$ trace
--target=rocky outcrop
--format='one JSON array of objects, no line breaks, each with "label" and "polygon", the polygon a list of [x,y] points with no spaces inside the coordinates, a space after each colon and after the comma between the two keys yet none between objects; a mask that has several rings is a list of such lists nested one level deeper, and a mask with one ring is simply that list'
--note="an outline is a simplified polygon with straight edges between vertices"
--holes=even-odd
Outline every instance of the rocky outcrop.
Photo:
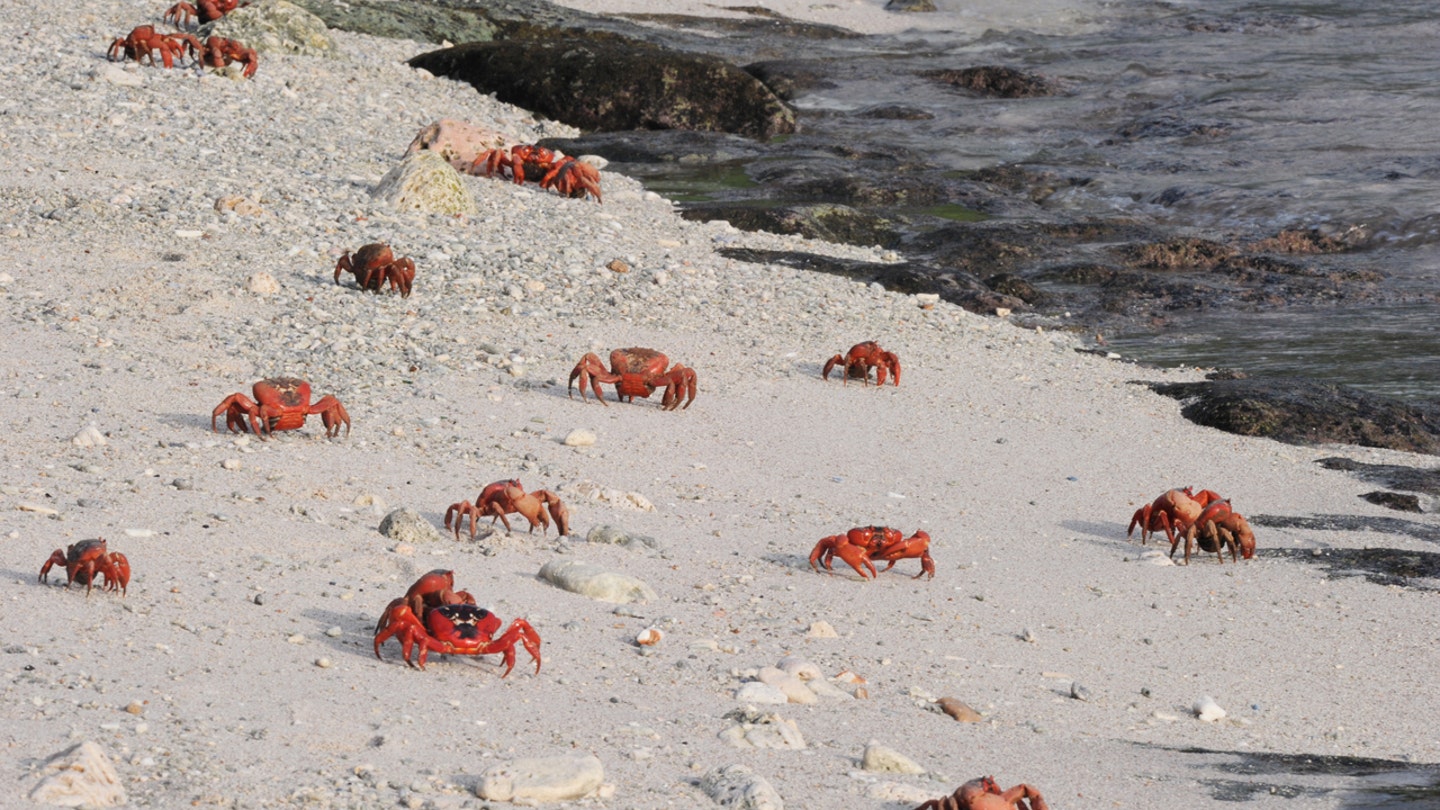
[{"label": "rocky outcrop", "polygon": [[517,39],[467,44],[419,55],[408,63],[436,74],[467,82],[483,93],[493,93],[499,99],[585,130],[673,129],[721,131],[762,139],[796,131],[794,112],[752,75],[718,58],[679,52],[624,37],[591,35],[551,39]]},{"label": "rocky outcrop", "polygon": [[1230,433],[1268,438],[1296,445],[1347,444],[1440,455],[1440,414],[1432,408],[1424,408],[1347,387],[1290,379],[1226,379],[1187,383],[1145,383],[1158,393],[1183,401],[1182,414],[1191,421]]}]

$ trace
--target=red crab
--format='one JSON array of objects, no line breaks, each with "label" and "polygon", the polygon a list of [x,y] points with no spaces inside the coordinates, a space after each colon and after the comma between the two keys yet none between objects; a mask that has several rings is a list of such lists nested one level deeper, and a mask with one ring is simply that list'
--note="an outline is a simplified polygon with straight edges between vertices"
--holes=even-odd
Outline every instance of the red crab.
[{"label": "red crab", "polygon": [[151,26],[143,25],[135,28],[125,37],[114,39],[106,55],[112,62],[127,59],[155,64],[155,52],[159,53],[164,67],[172,68],[176,61],[187,55],[196,60],[203,46],[195,35],[182,33],[160,34]]},{"label": "red crab", "polygon": [[[478,607],[470,593],[454,590],[454,571],[434,570],[418,579],[403,597],[395,599],[387,607],[375,628],[374,649],[377,658],[381,658],[380,646],[391,637],[399,639],[407,665],[424,670],[429,651],[458,655],[502,654],[505,668],[502,678],[508,676],[513,669],[516,660],[515,645],[519,642],[535,660],[537,675],[541,666],[541,637],[525,619],[516,619],[497,639],[494,635],[502,624],[501,620],[488,610]],[[417,647],[418,655],[411,661],[412,650]]]},{"label": "red crab", "polygon": [[398,290],[402,298],[409,297],[416,273],[414,261],[406,256],[396,259],[389,245],[382,243],[371,243],[361,247],[353,255],[347,250],[337,261],[334,271],[335,284],[340,284],[340,277],[343,272],[352,272],[361,290],[369,289],[378,294],[387,280],[392,291]]},{"label": "red crab", "polygon": [[56,549],[43,565],[39,573],[39,582],[48,582],[48,573],[54,565],[64,565],[67,576],[66,588],[74,581],[86,585],[86,595],[90,594],[97,574],[104,577],[103,590],[120,590],[123,598],[127,591],[131,572],[127,557],[119,552],[108,552],[105,538],[79,541],[63,550]]},{"label": "red crab", "polygon": [[303,425],[308,415],[319,414],[330,438],[338,436],[342,424],[348,436],[350,428],[350,419],[343,405],[334,396],[326,395],[312,405],[310,384],[302,379],[286,377],[262,379],[253,385],[254,402],[241,393],[229,395],[212,411],[212,430],[218,431],[216,420],[223,412],[230,432],[245,432],[249,429],[264,441],[271,432],[297,429]]},{"label": "red crab", "polygon": [[559,160],[540,182],[541,188],[553,188],[562,196],[583,198],[588,194],[594,196],[598,204],[603,202],[599,185],[600,177],[598,169],[591,165],[567,156]]},{"label": "red crab", "polygon": [[893,385],[898,386],[901,370],[900,363],[896,354],[883,350],[875,341],[867,341],[855,345],[844,355],[836,355],[826,362],[821,376],[828,380],[829,373],[837,366],[843,366],[842,385],[850,378],[862,379],[865,383],[869,383],[871,369],[875,369],[877,385],[883,385],[887,378],[887,371],[893,380]]},{"label": "red crab", "polygon": [[838,555],[865,579],[879,576],[872,561],[878,559],[889,563],[884,570],[889,571],[899,560],[917,558],[921,563],[921,571],[915,578],[927,575],[932,579],[935,572],[935,565],[928,551],[931,539],[927,532],[919,530],[906,539],[900,531],[888,527],[871,526],[853,528],[845,534],[822,538],[811,551],[810,562],[812,569],[818,571],[817,562],[831,572],[833,558]]},{"label": "red crab", "polygon": [[927,801],[914,810],[1048,810],[1048,806],[1039,791],[1025,784],[1020,784],[1002,791],[993,777],[985,776],[964,783],[952,795]]},{"label": "red crab", "polygon": [[647,399],[656,389],[663,388],[662,407],[666,410],[675,410],[684,398],[684,409],[694,400],[697,390],[696,376],[694,370],[678,363],[667,369],[669,361],[663,353],[649,348],[632,347],[612,351],[610,355],[610,371],[606,371],[599,358],[594,353],[586,353],[570,374],[568,387],[573,398],[573,385],[578,377],[582,400],[585,400],[587,386],[593,386],[597,400],[606,405],[600,383],[615,383],[617,400],[624,401],[639,396]]},{"label": "red crab", "polygon": [[217,20],[238,8],[249,4],[249,2],[242,3],[237,0],[199,0],[198,4],[181,1],[166,10],[162,18],[165,22],[180,26],[187,25],[197,17],[201,25]]},{"label": "red crab", "polygon": [[255,50],[237,41],[216,36],[210,36],[204,42],[204,46],[200,61],[206,67],[222,68],[236,62],[240,63],[244,66],[243,73],[244,78],[253,78],[258,66],[258,56]]}]

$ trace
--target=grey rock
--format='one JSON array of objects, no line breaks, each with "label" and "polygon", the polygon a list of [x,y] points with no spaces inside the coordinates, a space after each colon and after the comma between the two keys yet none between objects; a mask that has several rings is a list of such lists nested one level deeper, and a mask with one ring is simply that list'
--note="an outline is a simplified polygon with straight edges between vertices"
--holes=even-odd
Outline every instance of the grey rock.
[{"label": "grey rock", "polygon": [[655,592],[641,580],[621,573],[611,572],[594,565],[575,560],[553,560],[542,567],[539,574],[542,579],[562,589],[601,601],[613,603],[647,602],[658,598]]},{"label": "grey rock", "polygon": [[912,774],[922,774],[926,772],[920,765],[904,755],[875,741],[871,741],[865,748],[862,759],[862,768],[867,771]]},{"label": "grey rock", "polygon": [[701,788],[717,805],[734,810],[783,810],[783,800],[770,783],[743,765],[733,764],[712,769],[701,779]]},{"label": "grey rock", "polygon": [[377,530],[383,535],[402,543],[440,542],[444,539],[438,530],[418,513],[405,507],[390,512],[381,522]]},{"label": "grey rock", "polygon": [[512,801],[529,804],[575,800],[591,795],[602,786],[604,775],[602,763],[593,755],[583,755],[525,758],[488,768],[475,792],[480,798],[493,801]]}]

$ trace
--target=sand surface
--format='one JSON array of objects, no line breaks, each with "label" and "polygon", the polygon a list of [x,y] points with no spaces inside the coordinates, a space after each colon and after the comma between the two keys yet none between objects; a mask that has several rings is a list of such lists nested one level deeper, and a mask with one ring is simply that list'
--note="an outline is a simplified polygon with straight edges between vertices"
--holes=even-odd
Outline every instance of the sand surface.
[{"label": "sand surface", "polygon": [[[160,14],[148,0],[5,9],[21,38],[0,68],[0,235],[4,235],[0,571],[4,572],[0,768],[11,788],[0,804],[22,807],[44,757],[85,739],[101,745],[135,806],[482,807],[473,790],[488,767],[527,757],[594,754],[607,787],[572,807],[707,807],[697,781],[718,766],[746,764],[794,808],[908,808],[982,773],[1039,787],[1054,808],[1210,807],[1218,785],[1258,783],[1249,807],[1346,806],[1322,777],[1241,773],[1231,758],[1175,753],[1174,748],[1439,760],[1435,595],[1276,558],[1172,567],[1124,534],[1134,509],[1174,485],[1207,486],[1250,515],[1391,514],[1356,497],[1374,488],[1313,463],[1327,455],[1428,465],[1429,459],[1355,448],[1296,448],[1195,427],[1135,380],[1199,379],[1076,352],[1073,339],[832,278],[726,260],[720,245],[819,250],[878,260],[880,254],[685,222],[635,183],[606,172],[603,206],[480,177],[465,180],[481,210],[465,218],[398,213],[368,195],[422,125],[448,115],[534,138],[528,115],[401,64],[430,46],[336,34],[346,59],[266,55],[254,81],[131,66],[114,75],[102,55],[111,38]],[[371,635],[382,609],[422,573],[440,567],[503,618],[526,617],[544,639],[538,676],[525,653],[507,679],[493,658],[433,657],[424,673],[404,666],[393,641],[376,660]],[[563,494],[575,531],[400,543],[376,531],[387,512],[409,507],[438,527],[446,507],[508,477]],[[740,749],[721,739],[744,683],[788,655],[810,660],[826,680],[847,670],[865,679],[865,697],[757,707],[796,724],[803,750]],[[700,395],[687,410],[663,412],[655,399],[605,407],[566,396],[566,376],[585,352],[650,345],[697,370]],[[210,410],[225,396],[277,375],[300,375],[347,404],[354,430],[328,441],[318,421],[265,442],[211,432]],[[929,532],[938,573],[927,582],[912,559],[866,583],[843,567],[817,575],[806,560],[818,539],[867,523]],[[36,572],[54,549],[104,535],[135,569],[127,596],[37,583]],[[368,295],[332,279],[337,254],[383,238],[421,266],[412,298]],[[644,580],[656,598],[621,607],[560,590],[536,576],[545,563],[570,558]],[[820,379],[827,357],[870,338],[900,355],[902,384],[880,388]],[[1399,535],[1257,528],[1261,550],[1428,546]],[[859,760],[871,740],[908,755],[926,774],[866,773]],[[586,541],[605,525],[654,540],[638,549]],[[930,705],[948,695],[980,711],[981,723],[957,723]],[[1203,723],[1190,709],[1207,695],[1229,714]],[[250,199],[259,213],[217,213],[227,194]],[[93,424],[106,443],[82,448],[72,439]],[[275,278],[278,292],[247,288],[259,270]],[[665,634],[653,648],[633,643],[650,626]],[[594,432],[593,446],[566,446],[573,430]],[[1266,786],[1299,786],[1299,801]]]}]

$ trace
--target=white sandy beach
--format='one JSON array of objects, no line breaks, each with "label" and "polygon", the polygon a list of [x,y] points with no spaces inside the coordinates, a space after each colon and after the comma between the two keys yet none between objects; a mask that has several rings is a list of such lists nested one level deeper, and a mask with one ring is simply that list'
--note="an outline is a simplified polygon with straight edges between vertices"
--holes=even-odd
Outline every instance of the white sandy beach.
[{"label": "white sandy beach", "polygon": [[[520,758],[592,754],[604,765],[604,790],[565,806],[640,809],[710,806],[697,781],[714,768],[741,763],[770,783],[788,807],[904,810],[982,773],[1040,788],[1053,808],[1210,807],[1212,780],[1244,778],[1167,748],[1439,760],[1435,592],[1385,586],[1280,559],[1164,566],[1124,532],[1134,509],[1173,485],[1207,486],[1249,515],[1391,514],[1356,497],[1374,487],[1313,464],[1324,455],[1431,466],[1433,459],[1350,447],[1298,448],[1199,428],[1134,380],[1199,379],[1200,371],[1160,372],[1075,351],[1075,339],[842,280],[721,258],[717,245],[812,250],[880,260],[880,252],[687,222],[633,181],[606,171],[603,206],[483,177],[466,178],[481,211],[463,218],[395,212],[368,195],[423,125],[451,116],[533,141],[529,115],[402,64],[433,46],[334,33],[344,59],[265,54],[253,81],[105,62],[109,41],[164,10],[155,0],[9,5],[0,13],[21,36],[0,63],[0,235],[4,235],[0,510],[4,699],[0,704],[0,769],[10,786],[0,805],[25,807],[45,757],[88,739],[109,754],[132,806],[486,807],[473,791],[488,768]],[[503,618],[526,617],[544,639],[538,676],[526,656],[505,680],[495,660],[433,655],[424,673],[402,665],[396,643],[372,655],[375,619],[420,574],[442,567]],[[391,509],[412,508],[438,527],[446,506],[510,476],[566,498],[575,532],[400,544],[376,531]],[[867,697],[756,707],[795,723],[803,750],[739,749],[722,739],[744,683],[788,655],[864,677]],[[700,395],[689,409],[665,413],[655,400],[605,406],[566,397],[566,375],[585,352],[649,345],[697,370]],[[299,375],[349,408],[353,431],[328,441],[318,420],[268,441],[211,432],[210,411],[227,395],[279,375]],[[927,582],[909,560],[874,581],[812,572],[806,558],[819,538],[869,523],[930,532],[938,574]],[[103,535],[135,570],[126,596],[38,584],[35,574],[53,549]],[[380,239],[420,268],[410,299],[332,283],[336,255]],[[575,559],[644,580],[657,598],[620,607],[563,591],[536,576],[553,559]],[[902,384],[881,389],[819,378],[827,357],[870,338],[900,355]],[[1260,548],[1425,548],[1404,536],[1256,528]],[[926,774],[863,772],[859,758],[872,740],[912,758]],[[586,542],[603,524],[653,538],[660,552]],[[1340,807],[1329,793],[1291,799],[1259,791],[1250,808]],[[981,723],[957,723],[929,705],[949,695],[979,710]],[[654,510],[586,496],[587,487],[641,495]],[[1229,715],[1203,723],[1190,708],[1208,695]],[[216,200],[244,196],[259,213],[217,213]],[[275,277],[277,293],[246,288],[257,270]],[[71,442],[89,424],[106,437],[102,447]],[[593,447],[562,443],[577,428],[595,433]],[[632,641],[652,625],[665,633],[653,648]]]}]

